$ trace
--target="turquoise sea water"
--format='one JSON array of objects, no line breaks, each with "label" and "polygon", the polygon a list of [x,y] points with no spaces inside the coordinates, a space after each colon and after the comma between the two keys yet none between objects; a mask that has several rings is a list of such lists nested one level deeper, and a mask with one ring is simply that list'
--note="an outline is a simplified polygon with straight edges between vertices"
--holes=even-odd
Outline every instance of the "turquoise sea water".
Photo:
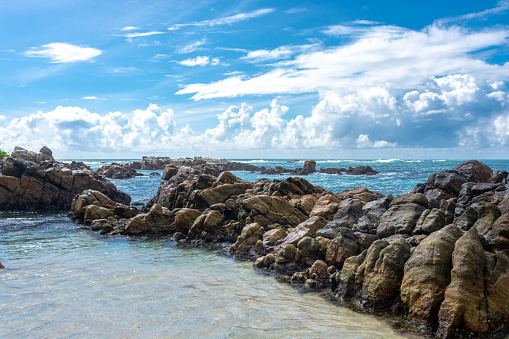
[{"label": "turquoise sea water", "polygon": [[[315,293],[307,292],[278,281],[273,277],[253,269],[252,263],[236,261],[222,251],[178,245],[170,239],[158,238],[105,237],[74,224],[67,219],[65,212],[0,212],[0,260],[7,268],[0,271],[0,338],[7,338],[170,338],[250,338],[254,337],[341,338],[385,338],[401,336],[388,323],[371,315],[354,312],[343,306],[330,303]],[[317,161],[318,168],[368,165],[381,173],[377,177],[315,174],[305,178],[334,192],[361,186],[384,193],[400,194],[411,189],[419,182],[424,182],[430,173],[454,167],[461,161],[405,161],[401,160],[345,161]],[[131,195],[134,201],[146,202],[156,193],[160,178],[148,175],[151,171],[140,171],[148,176],[113,181],[117,186]],[[302,161],[272,160],[251,160],[252,164],[269,167],[280,166],[291,168],[302,167]],[[242,179],[253,180],[263,177],[274,179],[283,176],[262,176],[255,173],[235,172]],[[509,170],[509,161],[485,161],[494,169]],[[100,161],[87,161],[95,169],[105,164]]]}]

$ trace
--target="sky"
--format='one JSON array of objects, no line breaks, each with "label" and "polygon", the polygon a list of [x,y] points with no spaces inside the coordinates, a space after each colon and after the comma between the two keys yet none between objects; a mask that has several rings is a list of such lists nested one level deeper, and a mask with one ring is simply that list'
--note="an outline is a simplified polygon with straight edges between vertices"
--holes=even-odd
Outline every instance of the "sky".
[{"label": "sky", "polygon": [[0,149],[10,152],[16,145],[36,151],[46,144],[59,159],[113,158],[135,159],[143,155],[220,157],[236,159],[269,158],[351,159],[471,159],[509,159],[509,1],[344,1],[179,1],[1,0],[0,8]]}]

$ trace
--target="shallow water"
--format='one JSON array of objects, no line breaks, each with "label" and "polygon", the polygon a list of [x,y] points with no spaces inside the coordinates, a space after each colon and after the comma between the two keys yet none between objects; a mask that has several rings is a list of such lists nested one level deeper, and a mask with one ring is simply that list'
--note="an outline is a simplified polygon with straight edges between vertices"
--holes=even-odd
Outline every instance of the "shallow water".
[{"label": "shallow water", "polygon": [[1,237],[0,246],[1,260],[8,268],[0,271],[0,283],[2,294],[0,301],[0,338],[21,337],[26,338],[109,337],[150,338],[173,337],[179,338],[278,337],[321,337],[386,338],[399,336],[389,325],[371,315],[357,313],[326,301],[315,293],[303,293],[298,289],[253,269],[252,263],[236,261],[213,250],[181,246],[169,239],[132,239],[124,237],[104,237],[69,222],[63,214],[23,214],[3,213],[0,220]]}]

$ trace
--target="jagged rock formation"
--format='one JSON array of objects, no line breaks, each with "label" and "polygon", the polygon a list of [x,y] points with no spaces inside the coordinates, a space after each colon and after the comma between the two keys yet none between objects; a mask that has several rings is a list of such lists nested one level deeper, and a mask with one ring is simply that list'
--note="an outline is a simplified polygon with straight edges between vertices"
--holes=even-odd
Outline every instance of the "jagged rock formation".
[{"label": "jagged rock formation", "polygon": [[43,147],[39,153],[28,151],[20,147],[16,147],[10,157],[4,158],[0,163],[1,174],[0,179],[0,209],[7,210],[68,210],[75,195],[80,193],[87,189],[92,189],[102,192],[114,200],[129,205],[130,197],[117,189],[116,186],[101,176],[96,174],[88,167],[82,163],[74,162],[70,164],[55,161],[49,148]]},{"label": "jagged rock formation", "polygon": [[[353,299],[364,308],[404,313],[409,321],[417,330],[445,338],[461,336],[488,336],[494,333],[507,333],[509,322],[509,189],[506,171],[493,171],[483,163],[468,161],[450,170],[430,175],[426,184],[420,184],[412,191],[395,197],[387,196],[361,188],[335,193],[324,190],[299,177],[271,181],[264,179],[251,183],[238,180],[230,171],[216,174],[217,168],[209,164],[192,167],[167,167],[157,194],[146,207],[143,214],[121,221],[126,209],[100,199],[76,198],[73,214],[105,233],[134,235],[153,234],[173,236],[176,240],[203,243],[233,242],[229,252],[239,258],[255,260],[256,267],[288,276],[293,283],[303,284],[310,288],[329,288],[338,298]],[[84,205],[83,200],[97,202],[97,206]]]},{"label": "jagged rock formation", "polygon": [[125,179],[132,178],[137,176],[141,176],[144,174],[139,173],[134,169],[129,166],[116,163],[111,163],[113,164],[103,166],[97,169],[96,172],[97,174],[102,175],[108,178],[117,179]]}]

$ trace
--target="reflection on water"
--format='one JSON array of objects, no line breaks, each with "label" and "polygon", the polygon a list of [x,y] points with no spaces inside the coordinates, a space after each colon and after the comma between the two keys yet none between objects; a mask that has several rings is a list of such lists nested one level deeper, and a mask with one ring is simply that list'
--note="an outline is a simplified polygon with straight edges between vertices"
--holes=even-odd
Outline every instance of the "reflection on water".
[{"label": "reflection on water", "polygon": [[43,214],[15,215],[11,214],[0,215],[0,259],[8,268],[0,271],[0,283],[2,294],[0,301],[0,337],[50,337],[54,338],[81,337],[178,337],[211,337],[215,338],[240,337],[318,337],[383,338],[399,336],[388,325],[372,316],[354,312],[346,308],[333,305],[314,293],[302,293],[298,290],[254,270],[251,263],[239,262],[210,250],[179,246],[169,239],[133,239],[118,237],[102,237],[69,222],[63,214]]}]

